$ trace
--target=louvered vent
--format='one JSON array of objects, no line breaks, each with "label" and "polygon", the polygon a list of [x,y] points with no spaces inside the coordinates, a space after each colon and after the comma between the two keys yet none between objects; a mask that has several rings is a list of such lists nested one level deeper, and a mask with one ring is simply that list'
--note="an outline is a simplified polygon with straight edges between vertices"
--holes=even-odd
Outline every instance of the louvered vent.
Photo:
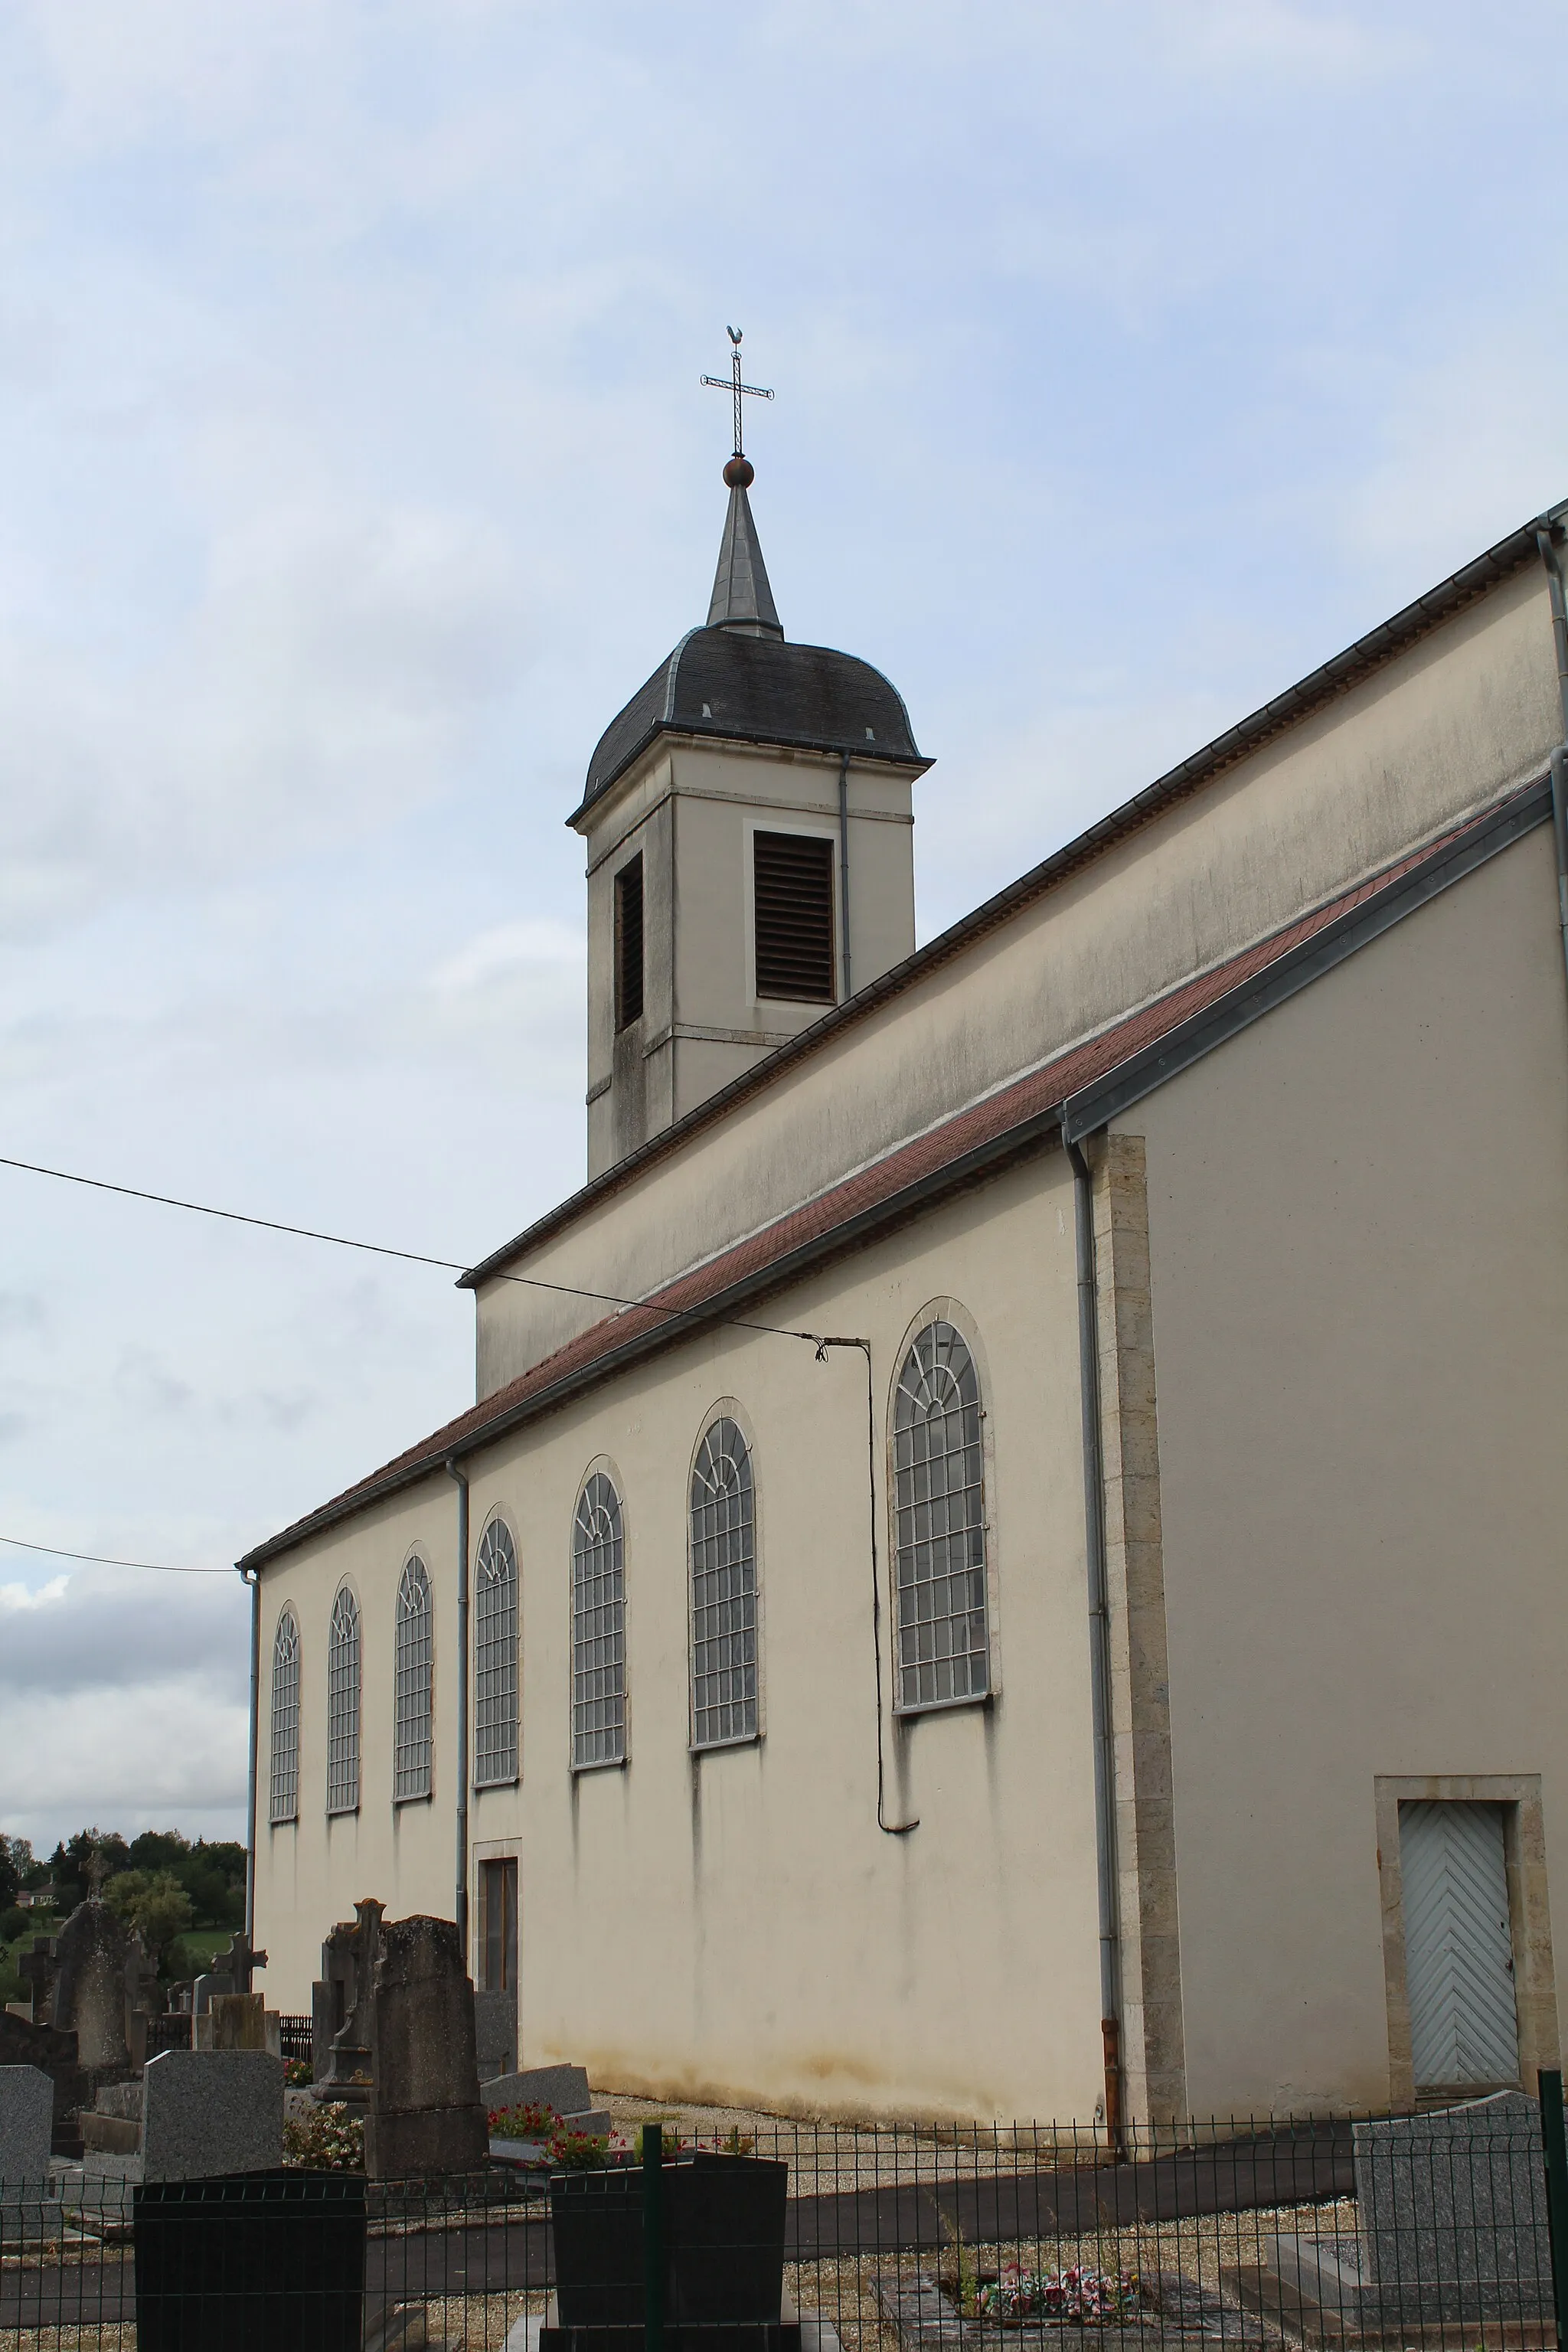
[{"label": "louvered vent", "polygon": [[820,836],[758,832],[753,835],[756,988],[759,998],[825,1003],[835,1002],[833,843]]},{"label": "louvered vent", "polygon": [[616,1026],[618,1033],[642,1017],[644,1005],[643,859],[639,854],[615,877],[615,975]]}]

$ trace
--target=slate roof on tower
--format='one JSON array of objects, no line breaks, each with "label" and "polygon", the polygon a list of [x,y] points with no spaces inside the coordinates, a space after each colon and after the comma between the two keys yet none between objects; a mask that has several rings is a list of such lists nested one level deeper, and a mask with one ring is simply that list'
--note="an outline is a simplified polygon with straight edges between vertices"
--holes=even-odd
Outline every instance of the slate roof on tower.
[{"label": "slate roof on tower", "polygon": [[786,642],[775,607],[747,496],[750,464],[742,460],[745,478],[733,479],[707,625],[689,633],[605,730],[591,758],[583,800],[568,822],[574,824],[659,734],[676,732],[792,748],[852,753],[857,760],[883,760],[924,766],[902,698],[888,679],[869,664],[836,649]]}]

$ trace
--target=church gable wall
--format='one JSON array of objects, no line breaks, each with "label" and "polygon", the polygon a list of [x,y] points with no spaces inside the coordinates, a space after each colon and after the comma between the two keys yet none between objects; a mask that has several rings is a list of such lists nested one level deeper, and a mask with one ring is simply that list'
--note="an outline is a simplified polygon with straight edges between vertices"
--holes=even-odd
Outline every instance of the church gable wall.
[{"label": "church gable wall", "polygon": [[[520,1855],[523,2063],[575,2060],[600,2084],[843,2111],[1091,2115],[1101,2081],[1072,1182],[1062,1153],[1050,1149],[769,1303],[762,1320],[866,1336],[872,1347],[886,1819],[921,1822],[906,1838],[879,1830],[866,1371],[862,1355],[728,1327],[689,1340],[468,1459],[474,1539],[497,1507],[515,1530],[521,1571],[521,1778],[518,1786],[473,1795],[473,1853]],[[939,1306],[971,1340],[983,1383],[995,1696],[894,1724],[889,1419],[902,1349]],[[716,1408],[733,1402],[751,1444],[756,1482],[764,1738],[694,1758],[689,1746],[688,1506],[693,1448]],[[302,2007],[325,1927],[367,1893],[391,1900],[390,1662],[366,1659],[365,1794],[353,1843],[321,1821],[321,1762],[307,1760],[299,1832],[260,1833],[258,1937],[270,1950],[269,2000]],[[571,1518],[588,1468],[611,1462],[626,1510],[627,1762],[571,1774]],[[299,1598],[307,1643],[307,1721],[324,1714],[321,1642],[336,1579],[352,1562],[372,1625],[387,1614],[410,1528],[428,1527],[440,1664],[450,1664],[455,1605],[454,1493],[431,1481],[265,1570],[264,1630],[285,1587]],[[423,1878],[399,1881],[397,1903],[449,1916],[453,1821],[451,1689],[443,1677],[437,1697],[437,1790]]]},{"label": "church gable wall", "polygon": [[1568,1485],[1561,1427],[1568,1381],[1568,1031],[1552,837],[1543,826],[1131,1111],[1117,1124],[1145,1139],[1185,2060],[1194,2112],[1380,2104],[1401,2095],[1385,1979],[1375,1783],[1381,1776],[1541,1776],[1547,1884],[1559,1932],[1568,1935],[1568,1624],[1561,1603]]},{"label": "church gable wall", "polygon": [[[512,1262],[508,1270],[635,1297],[780,1214],[906,1137],[1258,938],[1542,770],[1561,729],[1543,575],[1521,572],[1357,688],[1262,749],[843,1031]],[[479,1391],[487,1396],[595,1318],[597,1307],[491,1279],[479,1287]]]}]

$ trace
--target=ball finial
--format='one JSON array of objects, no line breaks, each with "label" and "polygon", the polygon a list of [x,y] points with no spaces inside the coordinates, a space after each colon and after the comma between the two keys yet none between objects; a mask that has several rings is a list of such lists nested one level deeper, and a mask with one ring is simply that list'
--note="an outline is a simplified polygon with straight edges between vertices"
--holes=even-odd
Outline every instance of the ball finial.
[{"label": "ball finial", "polygon": [[743,455],[737,453],[728,460],[723,469],[722,478],[730,488],[749,488],[755,478],[753,467]]}]

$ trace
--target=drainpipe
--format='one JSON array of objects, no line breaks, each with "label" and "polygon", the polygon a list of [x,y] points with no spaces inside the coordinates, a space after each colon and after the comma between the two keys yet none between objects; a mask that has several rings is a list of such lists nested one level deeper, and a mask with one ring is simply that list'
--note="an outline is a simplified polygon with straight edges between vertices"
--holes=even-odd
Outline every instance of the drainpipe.
[{"label": "drainpipe", "polygon": [[1104,1511],[1104,1475],[1091,1171],[1080,1148],[1064,1130],[1063,1139],[1074,1173],[1084,1500],[1088,1571],[1100,1991],[1106,2130],[1111,2150],[1120,2158],[1124,2149],[1121,2091],[1119,1909],[1117,1877],[1114,1766],[1110,1692],[1108,1582]]},{"label": "drainpipe", "polygon": [[456,1858],[455,1862],[455,1916],[465,1967],[468,1965],[468,1751],[469,1482],[454,1456],[447,1460],[446,1472],[458,1486],[458,1560],[457,1632],[458,1657]]},{"label": "drainpipe", "polygon": [[848,801],[849,753],[844,751],[840,756],[838,784],[839,839],[842,995],[845,1001],[852,994],[849,918]]},{"label": "drainpipe", "polygon": [[1537,530],[1537,542],[1546,572],[1565,741],[1551,752],[1551,786],[1557,866],[1559,917],[1563,950],[1565,974],[1568,978],[1568,611],[1565,606],[1563,573],[1553,543],[1553,528],[1543,523]]},{"label": "drainpipe", "polygon": [[261,1604],[259,1570],[247,1571],[241,1568],[238,1572],[250,1590],[249,1755],[248,1759],[244,1936],[247,1951],[254,1949],[255,1924],[257,1818],[259,1720],[259,1662]]}]

